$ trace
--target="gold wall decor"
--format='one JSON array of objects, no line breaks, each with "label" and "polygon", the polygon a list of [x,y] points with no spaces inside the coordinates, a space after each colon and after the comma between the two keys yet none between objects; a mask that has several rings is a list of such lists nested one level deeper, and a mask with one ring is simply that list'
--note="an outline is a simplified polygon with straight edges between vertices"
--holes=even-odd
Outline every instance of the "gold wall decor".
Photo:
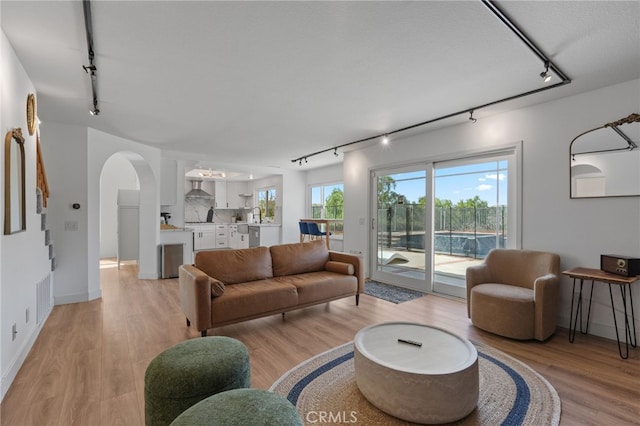
[{"label": "gold wall decor", "polygon": [[36,117],[37,115],[35,94],[30,93],[27,98],[26,114],[27,120],[27,126],[29,135],[34,135],[36,127]]},{"label": "gold wall decor", "polygon": [[5,215],[4,234],[8,235],[26,230],[25,176],[25,155],[24,144],[25,140],[23,136],[20,128],[15,128],[5,134],[5,179],[4,184],[5,202],[4,209]]}]

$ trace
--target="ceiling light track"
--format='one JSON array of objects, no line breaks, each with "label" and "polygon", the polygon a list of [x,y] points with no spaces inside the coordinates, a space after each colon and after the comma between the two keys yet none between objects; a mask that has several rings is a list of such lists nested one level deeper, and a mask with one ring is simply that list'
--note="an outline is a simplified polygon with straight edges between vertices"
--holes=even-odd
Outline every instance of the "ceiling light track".
[{"label": "ceiling light track", "polygon": [[410,130],[467,113],[476,123],[477,119],[472,117],[474,111],[521,98],[563,86],[567,84],[571,83],[571,79],[544,54],[544,52],[511,21],[506,14],[499,9],[495,2],[487,0],[481,0],[484,6],[488,8],[498,19],[520,38],[529,49],[539,58],[543,61],[543,65],[554,72],[559,77],[561,81],[557,83],[503,98],[480,105],[458,111],[401,128],[339,145],[304,155],[291,160],[292,164],[297,162],[302,166],[302,159],[308,164],[308,158],[328,152],[332,151],[336,154],[338,149],[382,138],[387,138],[392,135]]},{"label": "ceiling light track", "polygon": [[502,10],[500,10],[494,1],[486,0],[481,0],[484,5],[506,26],[542,61],[544,66],[553,71],[557,75],[564,84],[570,83],[570,80],[566,74],[557,67],[537,45],[520,29],[513,22]]},{"label": "ceiling light track", "polygon": [[96,75],[97,68],[94,63],[95,54],[93,48],[93,35],[90,0],[83,0],[83,6],[85,26],[89,64],[88,66],[83,65],[83,68],[86,73],[90,75],[92,94],[92,109],[89,111],[92,116],[97,116],[100,112],[98,107],[97,86],[97,73]]}]

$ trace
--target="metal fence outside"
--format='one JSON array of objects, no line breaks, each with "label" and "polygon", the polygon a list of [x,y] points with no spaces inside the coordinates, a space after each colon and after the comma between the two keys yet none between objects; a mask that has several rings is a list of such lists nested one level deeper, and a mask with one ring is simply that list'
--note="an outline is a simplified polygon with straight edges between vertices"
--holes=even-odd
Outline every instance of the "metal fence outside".
[{"label": "metal fence outside", "polygon": [[[482,207],[451,207],[435,207],[434,212],[434,249],[436,253],[478,258],[483,258],[492,247],[504,247],[506,242],[507,218],[507,206]],[[378,210],[378,218],[379,244],[389,248],[412,250],[425,250],[425,206],[421,204],[407,204],[405,205],[392,205]]]}]

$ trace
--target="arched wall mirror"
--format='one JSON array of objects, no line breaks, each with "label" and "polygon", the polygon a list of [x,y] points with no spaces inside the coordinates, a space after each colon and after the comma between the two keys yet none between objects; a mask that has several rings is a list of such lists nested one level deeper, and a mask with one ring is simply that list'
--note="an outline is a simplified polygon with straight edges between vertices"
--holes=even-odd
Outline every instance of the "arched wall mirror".
[{"label": "arched wall mirror", "polygon": [[619,120],[585,132],[574,138],[570,145],[570,198],[616,197],[631,196],[640,196],[640,114],[633,114]]},{"label": "arched wall mirror", "polygon": [[5,140],[5,175],[4,186],[5,200],[4,211],[5,215],[4,232],[5,235],[16,233],[26,230],[25,178],[25,159],[24,140],[20,127],[6,133]]}]

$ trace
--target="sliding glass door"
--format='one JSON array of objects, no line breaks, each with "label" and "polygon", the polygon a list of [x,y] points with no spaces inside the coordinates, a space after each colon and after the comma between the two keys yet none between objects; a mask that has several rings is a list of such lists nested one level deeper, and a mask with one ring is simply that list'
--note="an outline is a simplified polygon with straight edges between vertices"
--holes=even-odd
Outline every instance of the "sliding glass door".
[{"label": "sliding glass door", "polygon": [[370,275],[376,280],[422,291],[435,292],[461,297],[466,297],[465,271],[467,267],[481,263],[490,249],[501,247],[519,247],[519,179],[519,146],[454,160],[436,161],[411,166],[372,171],[371,181],[373,198],[372,202]]},{"label": "sliding glass door", "polygon": [[434,209],[433,232],[434,245],[433,256],[433,291],[462,297],[466,295],[465,273],[467,267],[481,263],[485,256],[491,249],[506,246],[508,231],[508,208],[509,156],[492,156],[434,163]]},{"label": "sliding glass door", "polygon": [[430,269],[428,256],[430,240],[425,238],[429,212],[426,203],[427,199],[427,171],[424,164],[419,166],[386,170],[372,173],[372,191],[375,195],[372,225],[372,237],[373,243],[371,264],[375,266],[372,275],[374,279],[384,282],[393,283],[404,287],[428,291],[426,275]]}]

